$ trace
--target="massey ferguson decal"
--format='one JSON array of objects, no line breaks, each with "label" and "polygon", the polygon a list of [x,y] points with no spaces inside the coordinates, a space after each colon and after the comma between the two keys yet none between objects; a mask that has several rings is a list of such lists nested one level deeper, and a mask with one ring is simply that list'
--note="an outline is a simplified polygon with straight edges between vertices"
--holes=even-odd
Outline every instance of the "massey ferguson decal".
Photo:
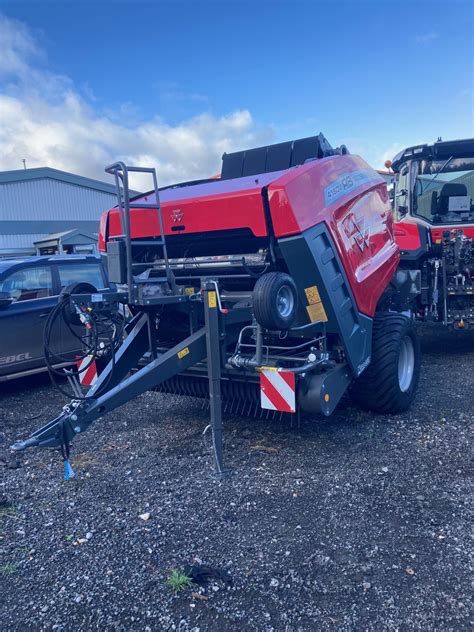
[{"label": "massey ferguson decal", "polygon": [[369,248],[370,243],[369,238],[369,229],[366,224],[366,219],[363,215],[357,218],[351,213],[343,220],[342,224],[344,231],[350,242],[355,242],[362,253],[367,248]]},{"label": "massey ferguson decal", "polygon": [[173,222],[176,223],[180,222],[183,218],[184,216],[184,212],[180,209],[175,209],[171,211],[171,217]]}]

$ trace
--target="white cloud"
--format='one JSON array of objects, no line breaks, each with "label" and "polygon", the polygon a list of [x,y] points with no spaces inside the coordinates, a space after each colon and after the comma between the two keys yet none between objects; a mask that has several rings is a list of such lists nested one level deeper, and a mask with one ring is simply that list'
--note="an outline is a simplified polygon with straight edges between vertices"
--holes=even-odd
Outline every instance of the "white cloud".
[{"label": "white cloud", "polygon": [[439,35],[435,32],[434,31],[430,31],[425,33],[421,33],[415,36],[415,42],[418,44],[427,44],[437,39]]},{"label": "white cloud", "polygon": [[30,31],[23,23],[0,15],[0,75],[15,74],[22,78],[28,74],[29,70],[29,61],[33,58],[40,56],[42,53]]},{"label": "white cloud", "polygon": [[[222,152],[255,146],[271,141],[274,134],[270,128],[257,130],[249,111],[239,109],[219,118],[206,112],[173,126],[158,118],[142,121],[133,116],[134,124],[125,125],[120,116],[121,111],[134,110],[135,104],[128,103],[120,104],[113,110],[98,111],[96,100],[84,98],[69,78],[54,74],[44,68],[45,56],[30,30],[23,23],[0,16],[0,119],[0,170],[21,169],[21,159],[26,158],[28,167],[48,166],[100,179],[107,179],[103,169],[106,165],[119,159],[133,165],[156,166],[160,184],[209,176],[219,171]],[[132,182],[134,187],[147,186],[143,183]]]}]

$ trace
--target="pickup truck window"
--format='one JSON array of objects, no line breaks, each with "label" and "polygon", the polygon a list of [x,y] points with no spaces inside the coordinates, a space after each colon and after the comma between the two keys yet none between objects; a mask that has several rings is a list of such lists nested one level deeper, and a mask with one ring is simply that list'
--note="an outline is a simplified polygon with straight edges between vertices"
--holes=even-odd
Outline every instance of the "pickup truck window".
[{"label": "pickup truck window", "polygon": [[95,288],[100,289],[104,288],[105,285],[101,269],[99,264],[86,264],[82,263],[80,264],[59,265],[58,267],[61,286],[63,288],[72,283],[81,282],[92,284]]},{"label": "pickup truck window", "polygon": [[52,282],[51,271],[49,267],[39,266],[38,267],[24,268],[13,273],[0,282],[0,291],[8,295],[14,302],[48,297],[52,295]]}]

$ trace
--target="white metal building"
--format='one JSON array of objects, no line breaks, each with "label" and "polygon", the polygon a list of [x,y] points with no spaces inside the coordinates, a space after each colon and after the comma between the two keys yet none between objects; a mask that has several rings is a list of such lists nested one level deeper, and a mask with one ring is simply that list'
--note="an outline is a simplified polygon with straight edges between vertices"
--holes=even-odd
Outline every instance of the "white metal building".
[{"label": "white metal building", "polygon": [[101,213],[116,204],[115,185],[46,167],[0,172],[0,257],[36,254],[34,242],[41,242],[50,235],[70,231],[78,231],[83,234],[96,236],[99,231],[99,221]]}]

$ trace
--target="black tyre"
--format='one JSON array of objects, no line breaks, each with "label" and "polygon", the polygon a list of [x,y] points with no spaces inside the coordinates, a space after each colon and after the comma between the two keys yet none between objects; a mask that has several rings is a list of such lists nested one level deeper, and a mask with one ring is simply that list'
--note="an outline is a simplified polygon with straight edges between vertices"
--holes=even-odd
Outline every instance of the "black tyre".
[{"label": "black tyre", "polygon": [[373,327],[372,356],[370,365],[354,383],[351,390],[353,399],[363,408],[382,413],[398,413],[408,409],[414,399],[419,379],[421,359],[419,341],[417,337],[413,321],[403,315],[396,313],[381,312],[375,315]]},{"label": "black tyre", "polygon": [[256,319],[259,324],[266,329],[275,330],[284,330],[289,328],[293,322],[297,312],[298,304],[298,297],[296,285],[292,278],[288,274],[279,272],[271,272],[262,275],[257,281],[254,287],[252,298],[253,304],[253,311]]}]

